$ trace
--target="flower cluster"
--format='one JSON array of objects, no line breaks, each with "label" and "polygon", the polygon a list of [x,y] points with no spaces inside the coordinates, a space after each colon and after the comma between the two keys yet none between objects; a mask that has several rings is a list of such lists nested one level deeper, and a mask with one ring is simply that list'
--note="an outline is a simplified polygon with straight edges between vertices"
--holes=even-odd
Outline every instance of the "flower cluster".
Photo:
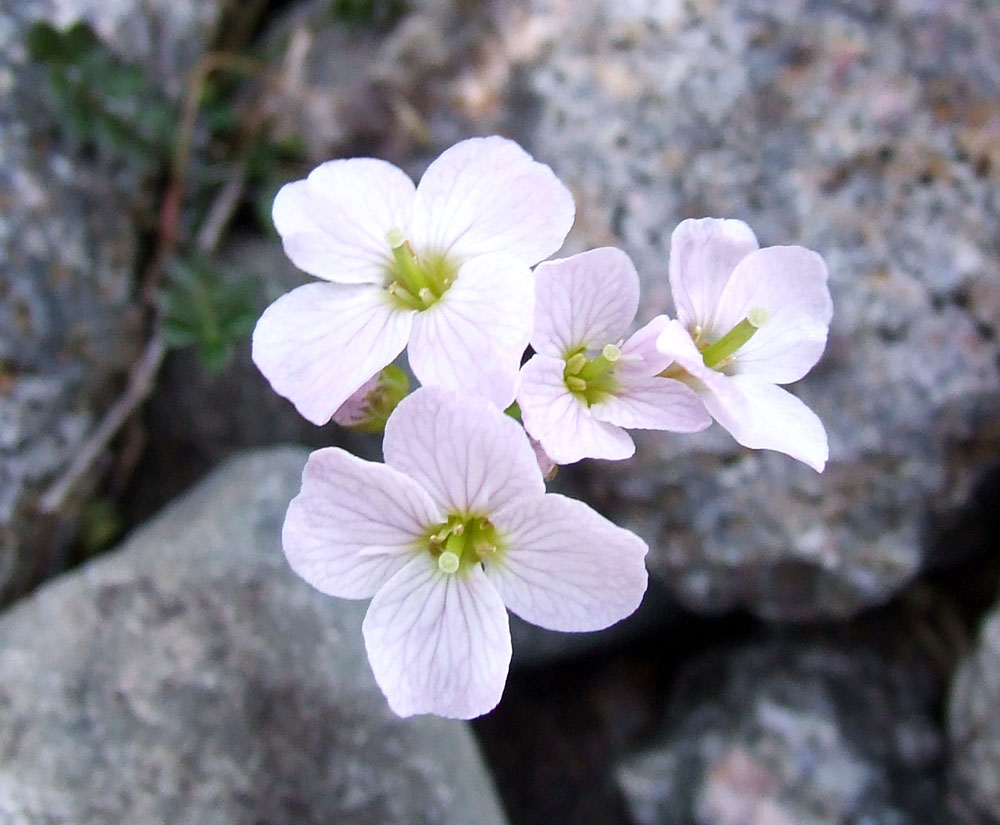
[{"label": "flower cluster", "polygon": [[[575,217],[572,195],[550,170],[508,139],[491,137],[462,141],[431,163],[416,187],[402,171],[379,159],[332,160],[277,193],[273,219],[294,264],[322,280],[293,290],[266,309],[253,334],[253,359],[274,388],[316,425],[330,421],[384,434],[384,463],[367,462],[334,447],[312,453],[304,470],[301,491],[289,506],[282,539],[291,568],[321,592],[345,598],[372,598],[362,630],[372,670],[393,711],[469,718],[487,712],[500,700],[511,656],[507,609],[541,627],[565,631],[599,630],[631,614],[645,594],[647,545],[580,502],[545,492],[543,470],[587,458],[626,459],[636,450],[628,429],[697,433],[716,420],[744,446],[784,452],[821,472],[828,457],[825,431],[812,410],[779,386],[800,379],[823,353],[832,310],[825,265],[817,254],[797,246],[760,248],[751,228],[738,220],[685,220],[673,232],[668,272],[677,318],[662,315],[632,332],[639,303],[639,276],[625,252],[606,247],[555,260],[545,260],[561,247]],[[393,363],[403,350],[421,387],[411,394],[404,374]]]}]

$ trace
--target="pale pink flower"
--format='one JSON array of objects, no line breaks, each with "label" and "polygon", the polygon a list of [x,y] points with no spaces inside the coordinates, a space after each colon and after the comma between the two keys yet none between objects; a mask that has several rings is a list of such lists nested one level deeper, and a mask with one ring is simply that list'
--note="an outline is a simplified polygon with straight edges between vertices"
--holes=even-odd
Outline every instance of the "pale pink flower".
[{"label": "pale pink flower", "polygon": [[469,719],[493,709],[502,694],[512,652],[506,607],[529,622],[559,631],[595,631],[626,617],[638,606],[646,587],[645,544],[637,536],[612,524],[580,501],[546,493],[536,457],[520,425],[485,400],[437,388],[421,388],[400,403],[385,426],[384,464],[367,462],[335,447],[313,452],[305,467],[301,492],[290,504],[283,531],[283,546],[292,569],[325,594],[346,598],[372,598],[362,629],[373,673],[394,712],[402,716],[423,713]]},{"label": "pale pink flower", "polygon": [[685,381],[698,392],[709,413],[745,447],[780,451],[822,472],[828,457],[828,441],[822,424],[811,408],[777,385],[798,381],[817,362],[825,347],[832,310],[826,267],[819,254],[799,246],[760,247],[752,229],[740,220],[704,219],[683,221],[673,232],[668,275],[678,318],[666,325],[657,339],[657,347],[675,363],[665,371]]},{"label": "pale pink flower", "polygon": [[545,263],[536,268],[536,298],[534,330],[530,342],[536,353],[521,369],[517,398],[526,430],[557,464],[571,463],[586,457],[623,460],[634,453],[635,445],[625,428],[695,432],[712,423],[697,395],[683,383],[659,375],[672,361],[654,346],[666,317],[657,318],[625,340],[638,308],[639,279],[630,258],[620,250],[608,247]]},{"label": "pale pink flower", "polygon": [[274,201],[273,218],[287,254],[298,267],[326,282],[300,286],[271,305],[259,320],[253,335],[253,359],[278,393],[290,399],[305,418],[323,424],[358,388],[407,347],[412,372],[423,385],[439,385],[483,395],[502,408],[513,400],[516,375],[530,331],[534,292],[530,267],[559,249],[573,221],[573,198],[548,167],[537,162],[512,141],[497,136],[460,141],[430,164],[417,187],[403,171],[385,161],[369,158],[334,160],[317,167],[306,179],[283,186]]}]

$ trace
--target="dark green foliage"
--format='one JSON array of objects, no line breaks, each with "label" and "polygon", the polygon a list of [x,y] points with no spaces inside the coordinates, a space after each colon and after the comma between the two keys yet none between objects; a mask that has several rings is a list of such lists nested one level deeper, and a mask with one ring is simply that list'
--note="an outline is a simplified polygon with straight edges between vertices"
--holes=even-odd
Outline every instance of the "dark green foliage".
[{"label": "dark green foliage", "polygon": [[62,32],[43,21],[33,25],[28,34],[27,44],[31,59],[44,65],[47,73],[47,96],[66,135],[82,145],[112,157],[124,158],[140,165],[141,171],[146,172],[169,156],[177,117],[176,107],[150,83],[141,67],[123,60],[108,50],[87,24],[79,22]]},{"label": "dark green foliage", "polygon": [[349,26],[362,27],[384,28],[392,26],[402,15],[406,10],[406,0],[331,0],[331,13],[337,21]]},{"label": "dark green foliage", "polygon": [[160,303],[163,319],[162,330],[164,341],[169,347],[195,346],[202,364],[209,370],[218,372],[230,362],[233,345],[251,333],[259,312],[259,283],[251,277],[235,278],[223,276],[201,257],[185,261],[177,260],[170,266],[168,283],[160,293]]}]

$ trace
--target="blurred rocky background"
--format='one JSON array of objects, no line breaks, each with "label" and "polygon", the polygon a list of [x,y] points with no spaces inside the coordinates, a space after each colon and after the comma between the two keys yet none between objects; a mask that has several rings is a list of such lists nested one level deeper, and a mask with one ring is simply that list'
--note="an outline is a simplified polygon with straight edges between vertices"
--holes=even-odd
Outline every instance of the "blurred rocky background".
[{"label": "blurred rocky background", "polygon": [[[986,825],[1000,821],[1000,529],[1000,3],[984,0],[21,0],[0,5],[0,599],[0,815],[2,823],[594,823],[614,825]],[[577,221],[565,252],[612,243],[629,252],[643,277],[643,319],[670,309],[666,276],[670,231],[685,216],[742,217],[766,245],[796,243],[818,250],[829,264],[836,313],[825,359],[793,390],[822,416],[831,437],[831,463],[821,476],[781,455],[743,451],[717,426],[696,437],[646,436],[632,461],[565,467],[554,482],[650,542],[651,593],[636,617],[600,635],[562,636],[515,624],[515,667],[499,708],[473,725],[390,718],[363,662],[356,605],[320,598],[285,570],[277,532],[307,451],[269,444],[340,445],[377,458],[378,440],[304,422],[250,364],[247,335],[263,306],[306,278],[285,260],[267,215],[275,189],[328,158],[374,154],[417,175],[440,150],[469,135],[508,134],[556,171],[576,195]]]}]

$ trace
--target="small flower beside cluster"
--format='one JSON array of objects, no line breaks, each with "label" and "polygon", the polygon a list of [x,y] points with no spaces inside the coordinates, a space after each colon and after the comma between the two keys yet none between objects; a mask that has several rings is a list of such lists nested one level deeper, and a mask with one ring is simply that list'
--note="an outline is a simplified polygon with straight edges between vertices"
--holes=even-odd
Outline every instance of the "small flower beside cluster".
[{"label": "small flower beside cluster", "polygon": [[826,267],[819,254],[799,246],[760,247],[750,227],[738,220],[701,219],[683,221],[672,234],[669,278],[678,317],[664,326],[656,345],[674,364],[663,373],[683,381],[697,391],[709,413],[745,447],[780,451],[822,472],[828,457],[828,441],[821,420],[802,402],[779,386],[799,380],[816,364],[825,347],[832,310]]}]

